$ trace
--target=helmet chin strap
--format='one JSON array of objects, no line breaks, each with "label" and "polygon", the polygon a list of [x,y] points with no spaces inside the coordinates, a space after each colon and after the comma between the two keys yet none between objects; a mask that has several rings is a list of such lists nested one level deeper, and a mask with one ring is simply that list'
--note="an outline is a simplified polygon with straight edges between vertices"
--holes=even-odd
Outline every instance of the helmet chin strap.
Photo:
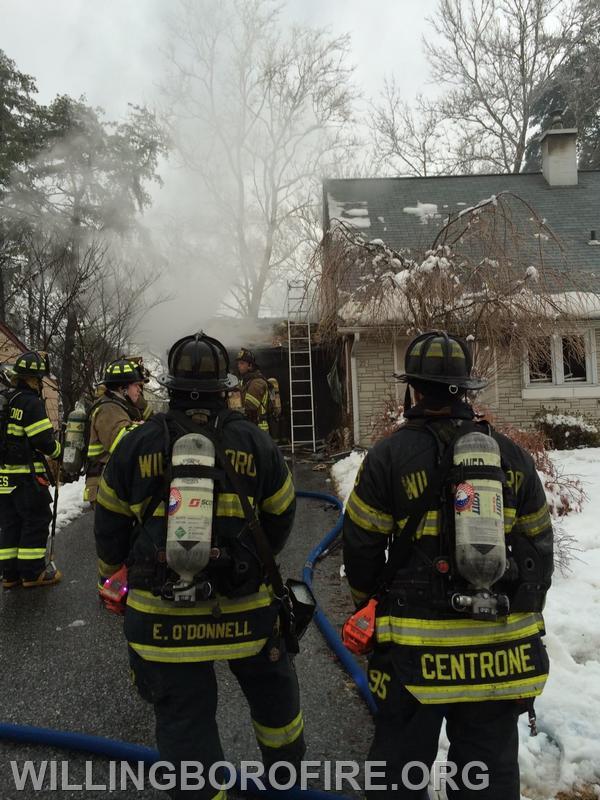
[{"label": "helmet chin strap", "polygon": [[405,395],[404,404],[404,413],[412,407],[412,401],[410,389],[410,386],[407,384]]}]

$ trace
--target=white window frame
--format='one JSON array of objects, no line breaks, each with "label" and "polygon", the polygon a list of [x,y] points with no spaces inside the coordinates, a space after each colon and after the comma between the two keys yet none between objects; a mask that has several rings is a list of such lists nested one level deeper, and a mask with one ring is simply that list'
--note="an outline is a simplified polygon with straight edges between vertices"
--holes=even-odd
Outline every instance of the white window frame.
[{"label": "white window frame", "polygon": [[564,375],[562,339],[566,337],[560,334],[555,334],[550,337],[551,343],[551,351],[552,383],[535,383],[530,382],[529,357],[527,350],[524,354],[522,369],[523,386],[522,391],[522,399],[529,400],[573,399],[594,398],[600,398],[600,387],[598,381],[597,355],[595,330],[591,328],[586,330],[582,330],[574,334],[582,336],[584,340],[587,381],[583,382],[565,382]]}]

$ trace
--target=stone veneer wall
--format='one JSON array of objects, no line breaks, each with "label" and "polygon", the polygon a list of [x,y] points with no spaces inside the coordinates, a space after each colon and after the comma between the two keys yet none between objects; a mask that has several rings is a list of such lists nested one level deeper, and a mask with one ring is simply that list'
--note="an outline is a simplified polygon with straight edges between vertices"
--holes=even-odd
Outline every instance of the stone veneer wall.
[{"label": "stone veneer wall", "polygon": [[393,343],[389,341],[382,341],[375,339],[365,339],[361,337],[356,358],[357,366],[360,424],[360,441],[354,443],[364,447],[370,446],[373,442],[373,428],[383,413],[386,405],[386,400],[396,397],[396,391],[397,381],[392,377],[395,369]]}]

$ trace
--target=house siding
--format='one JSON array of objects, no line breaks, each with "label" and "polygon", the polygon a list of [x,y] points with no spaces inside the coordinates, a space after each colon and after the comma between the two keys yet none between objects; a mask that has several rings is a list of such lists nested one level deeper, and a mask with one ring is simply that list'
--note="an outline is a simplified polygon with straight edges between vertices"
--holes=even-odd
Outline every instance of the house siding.
[{"label": "house siding", "polygon": [[358,444],[365,447],[370,446],[374,440],[374,428],[381,419],[389,399],[396,396],[396,382],[392,375],[395,369],[393,343],[374,339],[361,339],[356,359],[358,374],[358,398],[360,429],[360,438]]}]

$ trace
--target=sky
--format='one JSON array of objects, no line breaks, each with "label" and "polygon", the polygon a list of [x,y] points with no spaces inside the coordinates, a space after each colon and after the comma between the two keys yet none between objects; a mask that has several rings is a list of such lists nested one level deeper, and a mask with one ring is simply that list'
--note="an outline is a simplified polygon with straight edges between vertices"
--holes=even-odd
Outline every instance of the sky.
[{"label": "sky", "polygon": [[[39,92],[38,98],[43,104],[62,92],[77,98],[84,95],[90,105],[103,107],[109,119],[124,118],[128,102],[153,107],[159,100],[158,86],[163,76],[162,56],[167,42],[167,14],[176,5],[168,0],[51,0],[0,0],[0,46],[19,68],[35,78]],[[359,0],[283,0],[282,17],[285,22],[328,28],[334,34],[351,33],[352,61],[356,67],[355,82],[365,97],[376,98],[384,77],[394,75],[405,98],[410,101],[417,93],[429,91],[427,63],[421,47],[421,39],[427,28],[425,17],[434,13],[438,0]],[[204,326],[202,320],[214,312],[225,290],[216,277],[224,272],[218,266],[209,284],[186,265],[180,263],[159,278],[159,295],[172,298],[151,311],[138,331],[139,342],[154,353],[163,354],[170,343],[180,336]],[[149,227],[160,225],[180,213],[177,202],[197,206],[205,200],[180,191],[182,173],[175,170],[172,162],[160,166],[166,186],[156,191],[153,208],[146,218]]]}]

